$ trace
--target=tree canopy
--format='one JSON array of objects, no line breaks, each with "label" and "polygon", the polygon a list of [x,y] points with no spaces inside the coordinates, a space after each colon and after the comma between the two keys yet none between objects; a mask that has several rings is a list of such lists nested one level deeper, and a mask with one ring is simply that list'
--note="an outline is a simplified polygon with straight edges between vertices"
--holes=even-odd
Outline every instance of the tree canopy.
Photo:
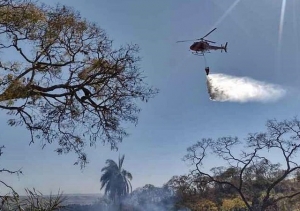
[{"label": "tree canopy", "polygon": [[112,200],[117,203],[120,203],[121,198],[125,196],[131,192],[132,191],[132,187],[130,182],[132,179],[132,174],[124,169],[123,168],[123,164],[125,156],[124,155],[120,158],[119,156],[119,159],[118,164],[114,161],[110,159],[106,160],[106,162],[107,166],[103,167],[101,171],[103,172],[103,173],[100,179],[101,185],[101,189],[105,188],[105,194]]},{"label": "tree canopy", "polygon": [[[273,209],[277,209],[286,202],[300,195],[300,187],[298,184],[298,178],[300,166],[297,157],[300,147],[300,122],[297,118],[282,121],[272,120],[267,121],[267,131],[258,133],[250,133],[243,143],[239,138],[230,136],[216,139],[203,139],[187,149],[188,153],[185,157],[185,161],[190,161],[194,164],[195,168],[190,174],[196,176],[197,180],[193,180],[193,183],[186,183],[190,180],[184,179],[185,192],[190,189],[190,185],[194,183],[206,186],[206,195],[214,189],[214,197],[226,199],[226,197],[230,199],[238,197],[238,201],[243,201],[248,210],[255,211],[257,210],[262,211]],[[226,163],[224,166],[211,168],[210,172],[204,168],[205,162],[211,155],[219,158]],[[276,159],[281,159],[279,163],[274,163],[274,154],[276,154]],[[173,180],[172,184],[180,184],[175,182]],[[227,201],[227,206],[232,202]]]},{"label": "tree canopy", "polygon": [[78,156],[77,164],[85,165],[88,160],[84,151],[86,145],[94,145],[99,139],[104,143],[109,143],[112,149],[117,149],[117,144],[123,140],[128,134],[122,126],[125,122],[137,124],[140,109],[137,104],[139,100],[146,102],[157,94],[158,90],[145,83],[143,73],[138,65],[140,60],[138,55],[139,47],[135,44],[128,44],[116,49],[113,48],[113,43],[102,28],[82,18],[79,13],[68,7],[60,5],[53,7],[24,0],[0,0],[0,108],[7,111],[11,118],[7,123],[12,126],[23,126],[31,132],[31,143],[38,139],[42,140],[44,144],[56,142],[59,146],[56,151],[60,154],[74,151]]}]

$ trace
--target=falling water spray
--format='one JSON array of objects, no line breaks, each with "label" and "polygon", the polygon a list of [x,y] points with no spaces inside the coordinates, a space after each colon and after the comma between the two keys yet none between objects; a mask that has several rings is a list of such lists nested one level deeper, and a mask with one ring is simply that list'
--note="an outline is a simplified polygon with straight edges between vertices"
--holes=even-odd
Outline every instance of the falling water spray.
[{"label": "falling water spray", "polygon": [[209,95],[211,100],[215,101],[226,102],[226,101],[233,102],[238,102],[242,103],[249,102],[261,102],[265,103],[270,102],[274,102],[280,99],[286,94],[286,90],[280,86],[255,80],[247,77],[239,77],[222,74],[211,74],[207,76],[207,86]]}]

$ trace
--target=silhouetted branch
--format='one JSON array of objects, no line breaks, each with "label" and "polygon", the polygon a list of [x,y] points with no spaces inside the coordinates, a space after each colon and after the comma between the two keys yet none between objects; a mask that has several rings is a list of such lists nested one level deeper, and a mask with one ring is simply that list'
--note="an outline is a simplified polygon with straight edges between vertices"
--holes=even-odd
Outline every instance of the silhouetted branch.
[{"label": "silhouetted branch", "polygon": [[[296,117],[290,121],[285,121],[279,122],[276,120],[271,120],[267,121],[267,133],[259,133],[249,134],[247,138],[245,147],[239,155],[234,155],[235,150],[234,148],[239,146],[241,142],[235,137],[224,137],[216,140],[208,139],[204,139],[191,147],[187,148],[188,153],[185,157],[185,160],[190,160],[194,164],[196,169],[192,171],[208,178],[210,182],[222,185],[227,185],[235,190],[243,200],[249,210],[253,210],[258,206],[264,210],[268,207],[272,206],[281,200],[288,198],[292,198],[300,193],[299,189],[292,194],[286,194],[280,197],[276,197],[273,193],[274,189],[294,173],[298,171],[300,167],[294,159],[296,157],[300,147],[299,141],[300,139],[300,122]],[[225,168],[212,168],[213,174],[207,173],[199,167],[203,165],[204,159],[211,155],[216,155],[228,163],[229,167]],[[272,164],[266,157],[259,155],[272,150],[279,150],[284,159],[285,168],[281,169],[279,164]],[[265,193],[259,202],[253,202],[261,197],[263,190]],[[252,205],[247,201],[253,200]]]},{"label": "silhouetted branch", "polygon": [[[105,143],[109,143],[112,149],[117,149],[117,144],[123,140],[128,134],[120,123],[126,122],[137,124],[140,109],[137,105],[138,100],[146,102],[157,94],[158,90],[147,85],[144,81],[144,77],[138,66],[140,59],[137,55],[140,48],[134,44],[125,45],[113,50],[112,43],[103,30],[95,24],[81,18],[80,14],[72,9],[64,6],[51,7],[24,0],[14,1],[8,1],[0,0],[0,35],[1,39],[0,50],[4,53],[9,52],[19,55],[20,59],[9,58],[8,60],[0,59],[0,108],[8,111],[8,115],[18,116],[9,120],[8,125],[13,126],[24,126],[30,131],[32,144],[36,139],[44,139],[44,145],[49,143],[58,142],[59,146],[56,151],[60,154],[73,151],[79,156],[76,164],[80,163],[82,168],[87,162],[87,158],[84,152],[86,145],[93,145],[99,140]],[[24,43],[28,49],[24,49]]]}]

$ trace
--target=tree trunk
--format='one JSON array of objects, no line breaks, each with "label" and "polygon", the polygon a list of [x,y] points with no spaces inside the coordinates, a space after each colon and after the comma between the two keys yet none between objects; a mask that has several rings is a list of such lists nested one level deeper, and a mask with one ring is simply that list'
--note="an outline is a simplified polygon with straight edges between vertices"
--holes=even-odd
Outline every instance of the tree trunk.
[{"label": "tree trunk", "polygon": [[264,211],[268,208],[266,208],[260,204],[255,204],[257,205],[253,205],[251,208],[251,211]]},{"label": "tree trunk", "polygon": [[119,201],[119,211],[122,211],[122,203],[123,202]]}]

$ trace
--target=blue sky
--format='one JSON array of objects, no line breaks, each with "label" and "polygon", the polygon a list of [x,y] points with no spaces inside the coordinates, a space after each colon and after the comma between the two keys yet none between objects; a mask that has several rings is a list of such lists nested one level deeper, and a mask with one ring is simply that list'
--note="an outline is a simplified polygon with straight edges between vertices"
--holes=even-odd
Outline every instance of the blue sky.
[{"label": "blue sky", "polygon": [[[46,194],[51,191],[55,192],[59,189],[67,193],[99,193],[100,186],[99,178],[106,159],[117,159],[120,154],[125,154],[124,167],[133,174],[133,188],[149,184],[159,186],[166,182],[173,176],[187,173],[189,168],[181,159],[185,155],[187,147],[204,137],[218,137],[230,135],[236,135],[242,138],[249,132],[263,131],[266,120],[272,118],[285,119],[297,115],[300,104],[298,91],[300,87],[299,60],[299,20],[300,2],[296,0],[287,1],[286,6],[281,44],[279,49],[278,42],[282,0],[200,0],[158,0],[146,1],[142,0],[112,1],[104,0],[100,1],[92,0],[83,1],[61,0],[60,3],[71,6],[80,11],[82,16],[97,24],[106,31],[116,46],[127,43],[136,43],[140,45],[142,60],[140,64],[148,83],[160,89],[160,93],[146,104],[141,104],[142,109],[137,127],[129,126],[128,131],[132,134],[120,144],[118,152],[110,151],[110,147],[98,143],[97,147],[87,149],[90,163],[82,172],[78,166],[72,166],[77,157],[73,154],[59,156],[54,152],[55,146],[50,144],[42,151],[40,142],[28,147],[29,133],[23,128],[10,128],[5,121],[5,112],[0,111],[1,121],[0,141],[6,146],[1,164],[12,169],[22,168],[24,174],[19,177],[1,176],[8,183],[13,184],[15,189],[22,194],[25,187],[34,187]],[[206,57],[211,71],[238,76],[247,76],[257,80],[281,85],[291,90],[284,98],[275,103],[223,103],[211,101],[208,96],[204,71],[204,60],[200,57],[194,56],[188,51],[190,43],[174,43],[178,40],[195,39],[206,34],[215,25],[218,29],[207,38],[223,45],[228,40],[228,53],[213,52]],[[213,167],[219,164],[213,158],[205,165]],[[43,0],[47,4],[53,4],[59,1]],[[235,6],[227,14],[226,11],[236,2]]]}]

